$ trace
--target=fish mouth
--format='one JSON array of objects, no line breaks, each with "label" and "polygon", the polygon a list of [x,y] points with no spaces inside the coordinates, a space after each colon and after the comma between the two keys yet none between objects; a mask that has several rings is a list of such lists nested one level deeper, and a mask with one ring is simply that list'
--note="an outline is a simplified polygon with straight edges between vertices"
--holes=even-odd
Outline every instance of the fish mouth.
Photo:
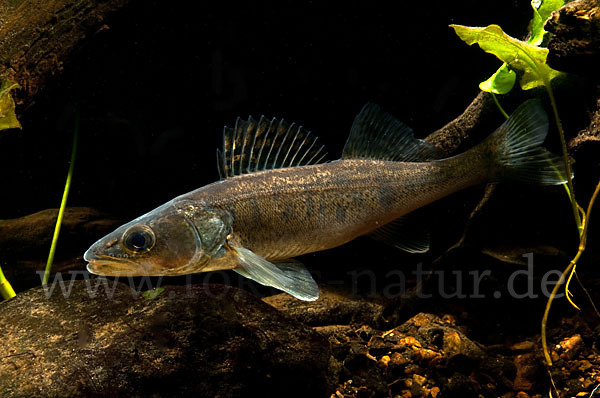
[{"label": "fish mouth", "polygon": [[149,275],[146,271],[144,265],[123,258],[94,254],[90,248],[85,252],[83,257],[88,263],[86,267],[89,272],[96,275],[107,276],[140,276]]},{"label": "fish mouth", "polygon": [[105,259],[100,259],[88,260],[87,271],[95,275],[103,276],[118,277],[163,276],[176,276],[185,275],[195,272],[189,270],[171,269],[161,270],[151,269],[145,270],[144,267],[139,264],[131,263],[121,259],[113,258],[107,258]]},{"label": "fish mouth", "polygon": [[95,275],[106,276],[140,276],[144,275],[144,273],[129,266],[124,267],[122,266],[128,264],[123,262],[118,262],[114,260],[90,260],[86,267],[88,272]]},{"label": "fish mouth", "polygon": [[150,264],[146,265],[142,263],[135,262],[125,258],[97,254],[89,249],[84,254],[84,261],[88,262],[86,269],[92,274],[101,276],[120,277],[155,276],[171,276],[186,275],[195,271],[179,269],[164,269]]}]

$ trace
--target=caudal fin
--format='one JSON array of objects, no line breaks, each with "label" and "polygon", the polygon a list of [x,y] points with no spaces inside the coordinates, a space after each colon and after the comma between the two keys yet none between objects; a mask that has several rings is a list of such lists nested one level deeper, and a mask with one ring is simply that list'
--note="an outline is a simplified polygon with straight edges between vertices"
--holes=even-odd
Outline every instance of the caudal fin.
[{"label": "caudal fin", "polygon": [[504,181],[508,180],[520,182],[548,185],[565,183],[567,175],[563,159],[549,152],[541,146],[546,137],[548,129],[548,118],[541,105],[539,100],[528,100],[518,107],[510,117],[482,144],[491,155],[494,161],[493,167],[494,171],[493,175],[495,180]]}]

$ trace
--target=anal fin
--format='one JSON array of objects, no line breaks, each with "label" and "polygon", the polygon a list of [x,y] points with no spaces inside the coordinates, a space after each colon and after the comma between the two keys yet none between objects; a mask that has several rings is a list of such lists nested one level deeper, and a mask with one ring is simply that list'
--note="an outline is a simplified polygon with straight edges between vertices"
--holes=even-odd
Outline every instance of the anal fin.
[{"label": "anal fin", "polygon": [[422,213],[418,211],[415,213],[410,213],[383,226],[369,233],[368,236],[373,239],[397,248],[410,253],[424,253],[428,251],[430,247],[430,239],[431,237],[429,229],[423,218],[419,213]]}]

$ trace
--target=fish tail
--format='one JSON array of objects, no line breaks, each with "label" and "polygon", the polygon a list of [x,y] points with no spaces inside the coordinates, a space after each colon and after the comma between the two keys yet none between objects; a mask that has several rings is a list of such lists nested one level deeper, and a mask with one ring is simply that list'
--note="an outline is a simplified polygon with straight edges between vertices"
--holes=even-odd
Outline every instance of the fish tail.
[{"label": "fish tail", "polygon": [[488,162],[491,158],[492,180],[497,181],[511,181],[547,185],[561,184],[567,181],[567,173],[563,159],[549,152],[541,146],[546,137],[548,129],[548,118],[541,105],[539,100],[528,100],[516,109],[514,113],[491,135],[481,145],[487,156]]}]

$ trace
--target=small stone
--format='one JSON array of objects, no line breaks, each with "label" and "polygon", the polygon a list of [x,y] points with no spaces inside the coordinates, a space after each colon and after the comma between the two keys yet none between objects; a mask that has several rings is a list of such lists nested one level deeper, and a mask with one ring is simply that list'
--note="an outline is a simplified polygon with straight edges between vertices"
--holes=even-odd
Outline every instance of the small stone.
[{"label": "small stone", "polygon": [[399,340],[397,344],[396,345],[400,347],[420,347],[422,346],[420,342],[415,338],[411,336],[407,336]]},{"label": "small stone", "polygon": [[447,357],[451,358],[455,356],[460,355],[473,359],[481,359],[484,355],[483,350],[476,344],[460,332],[449,329],[445,331],[443,338],[443,349]]},{"label": "small stone", "polygon": [[430,389],[430,396],[433,398],[437,398],[440,392],[440,388],[436,386]]},{"label": "small stone", "polygon": [[587,370],[593,366],[588,360],[581,360],[580,362],[579,360],[579,365],[578,369],[583,372]]},{"label": "small stone", "polygon": [[383,355],[378,361],[378,366],[382,368],[384,368],[388,367],[388,363],[389,363],[391,359],[390,356],[386,355]]},{"label": "small stone", "polygon": [[583,387],[586,389],[588,389],[595,384],[595,381],[590,378],[586,378],[583,382]]},{"label": "small stone", "polygon": [[417,365],[410,363],[412,364],[408,364],[404,369],[404,373],[408,375],[411,375],[418,372],[422,372],[422,368]]},{"label": "small stone", "polygon": [[415,358],[420,362],[426,363],[431,366],[439,362],[443,358],[442,354],[433,350],[425,348],[415,350]]},{"label": "small stone", "polygon": [[536,344],[534,342],[530,341],[524,341],[513,344],[509,348],[513,351],[531,351],[535,348]]},{"label": "small stone", "polygon": [[413,382],[411,389],[411,393],[413,397],[420,397],[418,398],[425,397],[426,395],[426,391],[424,391],[424,389],[422,385],[416,382]]},{"label": "small stone", "polygon": [[516,398],[530,398],[530,395],[523,391],[519,391],[516,396]]},{"label": "small stone", "polygon": [[432,350],[428,348],[420,348],[415,350],[415,357],[419,362],[423,362],[432,365],[438,362],[443,358],[442,354],[436,351]]},{"label": "small stone", "polygon": [[401,366],[406,364],[410,361],[398,352],[394,352],[391,356],[390,361],[391,364],[395,366]]},{"label": "small stone", "polygon": [[414,326],[418,328],[432,323],[439,319],[438,317],[432,314],[423,313],[419,313],[407,321],[407,323],[411,323]]},{"label": "small stone", "polygon": [[580,334],[576,334],[560,342],[559,344],[563,351],[560,355],[560,359],[571,359],[575,357],[583,346],[584,344],[583,340]]},{"label": "small stone", "polygon": [[516,374],[513,385],[514,391],[528,391],[532,389],[535,384],[538,367],[537,362],[533,353],[519,354],[514,360],[514,362],[516,369]]},{"label": "small stone", "polygon": [[422,386],[426,383],[427,379],[421,375],[415,374],[413,376],[413,381],[420,386]]}]

